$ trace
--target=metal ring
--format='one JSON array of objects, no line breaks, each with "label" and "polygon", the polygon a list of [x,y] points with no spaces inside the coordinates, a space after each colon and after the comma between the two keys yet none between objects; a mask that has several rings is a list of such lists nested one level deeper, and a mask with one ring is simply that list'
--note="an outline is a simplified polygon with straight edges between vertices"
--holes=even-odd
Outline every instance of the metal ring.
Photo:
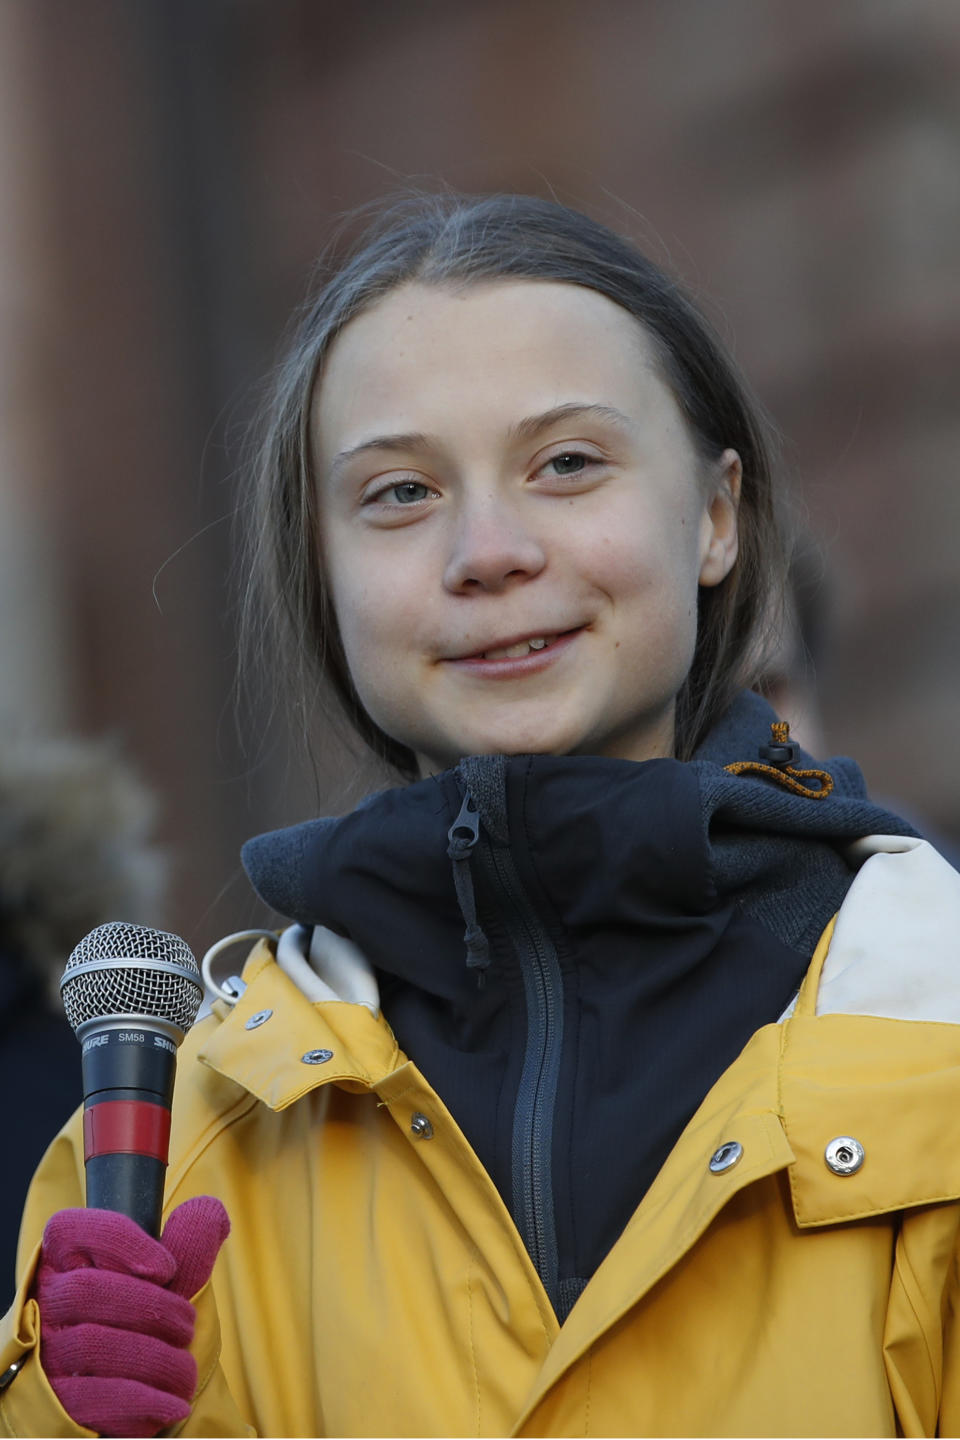
[{"label": "metal ring", "polygon": [[252,929],[233,933],[217,941],[206,952],[201,963],[200,970],[205,986],[218,998],[230,1005],[235,1005],[246,988],[238,976],[231,976],[224,986],[213,978],[212,962],[225,949],[240,942],[262,938],[276,941],[278,932],[262,929]]}]

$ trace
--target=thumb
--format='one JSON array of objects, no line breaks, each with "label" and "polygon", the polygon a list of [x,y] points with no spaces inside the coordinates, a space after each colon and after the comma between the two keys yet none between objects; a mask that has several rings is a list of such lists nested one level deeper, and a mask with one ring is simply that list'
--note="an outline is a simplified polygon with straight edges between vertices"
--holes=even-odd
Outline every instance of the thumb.
[{"label": "thumb", "polygon": [[168,1289],[189,1300],[207,1283],[220,1249],[230,1230],[230,1222],[221,1200],[208,1196],[199,1196],[186,1201],[175,1209],[168,1218],[160,1241],[176,1262],[176,1276],[167,1284]]},{"label": "thumb", "polygon": [[63,1273],[82,1268],[94,1268],[134,1276],[162,1285],[169,1283],[174,1275],[171,1259],[162,1246],[128,1216],[110,1210],[77,1208],[59,1211],[47,1222],[43,1237],[43,1264],[55,1271]]}]

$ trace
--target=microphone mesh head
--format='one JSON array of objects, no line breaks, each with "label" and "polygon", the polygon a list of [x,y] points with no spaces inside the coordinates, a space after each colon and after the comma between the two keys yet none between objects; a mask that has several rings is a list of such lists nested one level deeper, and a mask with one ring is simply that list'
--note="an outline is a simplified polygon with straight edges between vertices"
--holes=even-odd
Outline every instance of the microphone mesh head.
[{"label": "microphone mesh head", "polygon": [[67,1018],[74,1030],[91,1019],[133,1015],[160,1018],[185,1033],[195,1021],[203,995],[203,984],[195,957],[184,941],[174,934],[123,922],[113,922],[97,927],[81,941],[69,957],[61,982],[61,992]]}]

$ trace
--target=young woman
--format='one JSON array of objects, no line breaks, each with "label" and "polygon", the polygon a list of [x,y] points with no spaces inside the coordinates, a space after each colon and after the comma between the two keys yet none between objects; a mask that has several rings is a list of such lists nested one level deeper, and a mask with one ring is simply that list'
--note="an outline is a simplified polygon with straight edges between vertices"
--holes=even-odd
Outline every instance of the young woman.
[{"label": "young woman", "polygon": [[21,1292],[5,1323],[3,1421],[14,1434],[148,1434],[180,1422],[182,1435],[931,1434],[960,1426],[955,1310],[960,1148],[951,1137],[960,1083],[960,1005],[954,979],[960,880],[906,825],[870,804],[853,761],[810,762],[750,686],[783,569],[774,485],[761,423],[727,357],[675,285],[625,242],[585,217],[536,199],[418,199],[388,214],[306,310],[280,379],[260,465],[256,531],[269,608],[290,639],[280,703],[295,705],[319,664],[358,730],[403,779],[341,819],[314,821],[249,842],[244,860],[259,895],[294,924],[248,959],[241,996],[226,995],[182,1047],[162,1243],[105,1212],[83,1211],[78,1123],[56,1140],[33,1186],[21,1243]]}]

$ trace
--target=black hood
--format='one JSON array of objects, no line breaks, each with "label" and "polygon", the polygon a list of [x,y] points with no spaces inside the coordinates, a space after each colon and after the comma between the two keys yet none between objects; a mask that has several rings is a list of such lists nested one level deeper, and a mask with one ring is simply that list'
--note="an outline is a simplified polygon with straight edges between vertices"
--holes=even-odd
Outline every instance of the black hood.
[{"label": "black hood", "polygon": [[[665,759],[635,762],[597,757],[479,756],[430,779],[372,795],[348,816],[313,820],[255,837],[243,847],[243,864],[259,897],[273,910],[304,925],[322,924],[355,940],[378,968],[411,979],[442,995],[464,978],[436,959],[449,954],[453,935],[460,955],[463,924],[448,857],[448,832],[469,787],[487,829],[496,835],[499,792],[513,810],[522,790],[522,834],[560,922],[574,934],[620,917],[626,923],[655,924],[657,915],[706,913],[721,899],[735,896],[742,907],[790,946],[807,955],[843,896],[852,876],[837,847],[870,833],[915,834],[906,822],[870,802],[856,763],[842,756],[820,765],[834,780],[833,792],[823,800],[797,795],[762,777],[728,774],[725,764],[755,759],[769,740],[773,711],[758,695],[744,691],[689,764]],[[795,766],[805,768],[818,764],[801,752]]]}]

